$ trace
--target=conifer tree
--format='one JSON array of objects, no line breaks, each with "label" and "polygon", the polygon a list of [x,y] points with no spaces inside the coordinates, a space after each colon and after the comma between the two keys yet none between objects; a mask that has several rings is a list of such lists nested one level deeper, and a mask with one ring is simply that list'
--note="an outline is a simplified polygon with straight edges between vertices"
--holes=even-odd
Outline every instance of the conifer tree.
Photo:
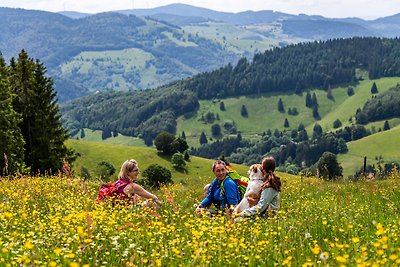
[{"label": "conifer tree", "polygon": [[312,94],[312,106],[314,107],[318,107],[319,106],[318,103],[317,98],[315,92]]},{"label": "conifer tree", "polygon": [[290,126],[289,123],[288,119],[286,118],[285,117],[284,123],[284,127],[287,128]]},{"label": "conifer tree", "polygon": [[13,94],[11,92],[11,88],[8,79],[8,69],[1,54],[0,55],[0,176],[11,174],[17,171],[24,171],[20,169],[24,167],[24,140],[18,125],[21,119],[18,113],[13,110],[12,103]]},{"label": "conifer tree", "polygon": [[53,83],[52,79],[46,76],[46,69],[43,64],[38,61],[34,62],[23,49],[19,56],[14,68],[11,63],[12,73],[12,87],[17,96],[14,102],[14,109],[22,115],[22,121],[20,124],[21,131],[25,141],[25,162],[27,166],[31,167],[31,172],[35,173],[40,172],[55,172],[61,168],[64,159],[71,161],[73,160],[73,152],[65,146],[64,142],[68,137],[67,130],[63,128],[56,98],[56,93],[53,87]]},{"label": "conifer tree", "polygon": [[311,99],[311,95],[308,91],[306,95],[306,99],[305,103],[306,107],[312,108],[311,107],[313,106],[312,97]]},{"label": "conifer tree", "polygon": [[199,141],[200,143],[200,145],[207,144],[208,141],[206,136],[204,132],[202,130]]},{"label": "conifer tree", "polygon": [[373,82],[373,85],[371,87],[371,93],[374,94],[378,93],[378,89],[375,82]]},{"label": "conifer tree", "polygon": [[278,111],[282,113],[284,113],[285,112],[283,102],[281,98],[279,98],[278,103]]},{"label": "conifer tree", "polygon": [[83,128],[82,128],[80,132],[80,137],[81,139],[85,138],[85,132]]},{"label": "conifer tree", "polygon": [[226,110],[225,107],[224,103],[222,100],[220,103],[220,109],[221,111],[225,111]]},{"label": "conifer tree", "polygon": [[388,120],[385,120],[383,128],[383,131],[389,130],[390,128],[390,126]]},{"label": "conifer tree", "polygon": [[247,108],[245,105],[242,105],[241,110],[241,114],[242,116],[247,118],[248,117],[248,113]]}]

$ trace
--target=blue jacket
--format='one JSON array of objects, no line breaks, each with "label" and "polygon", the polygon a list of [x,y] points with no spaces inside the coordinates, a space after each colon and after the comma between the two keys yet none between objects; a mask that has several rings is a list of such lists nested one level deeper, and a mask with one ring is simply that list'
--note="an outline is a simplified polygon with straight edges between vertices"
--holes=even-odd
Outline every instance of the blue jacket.
[{"label": "blue jacket", "polygon": [[236,205],[241,201],[240,194],[238,188],[237,183],[228,176],[224,179],[224,186],[225,196],[221,195],[221,183],[215,178],[212,182],[207,195],[200,204],[204,207],[207,207],[214,203],[218,209],[224,210],[227,205]]}]

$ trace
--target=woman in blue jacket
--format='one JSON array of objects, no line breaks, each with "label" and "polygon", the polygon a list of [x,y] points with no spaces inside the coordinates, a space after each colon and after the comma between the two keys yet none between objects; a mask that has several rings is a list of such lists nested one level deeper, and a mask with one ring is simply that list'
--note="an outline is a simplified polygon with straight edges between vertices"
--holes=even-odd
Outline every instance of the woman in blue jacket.
[{"label": "woman in blue jacket", "polygon": [[[216,177],[212,182],[206,196],[202,201],[196,208],[196,212],[199,216],[203,209],[209,207],[213,204],[220,210],[224,211],[226,207],[236,206],[240,201],[240,194],[238,188],[237,183],[228,176],[225,162],[221,160],[216,160],[212,166],[212,170]],[[221,192],[221,185],[223,182],[223,192]],[[209,211],[213,213],[211,209]]]}]

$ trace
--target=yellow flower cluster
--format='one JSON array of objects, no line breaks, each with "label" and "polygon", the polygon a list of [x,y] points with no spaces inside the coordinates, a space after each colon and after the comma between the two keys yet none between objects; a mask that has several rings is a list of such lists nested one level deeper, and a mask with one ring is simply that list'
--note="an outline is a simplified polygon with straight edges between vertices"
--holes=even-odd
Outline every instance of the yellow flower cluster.
[{"label": "yellow flower cluster", "polygon": [[104,266],[312,266],[400,266],[400,178],[369,182],[333,182],[287,175],[281,175],[282,181],[281,208],[276,216],[266,219],[260,217],[234,224],[224,215],[197,217],[192,204],[199,202],[202,188],[191,185],[173,185],[158,192],[164,203],[160,210],[94,203],[99,183],[55,176],[8,178],[0,179],[0,266],[66,266],[73,267]]}]

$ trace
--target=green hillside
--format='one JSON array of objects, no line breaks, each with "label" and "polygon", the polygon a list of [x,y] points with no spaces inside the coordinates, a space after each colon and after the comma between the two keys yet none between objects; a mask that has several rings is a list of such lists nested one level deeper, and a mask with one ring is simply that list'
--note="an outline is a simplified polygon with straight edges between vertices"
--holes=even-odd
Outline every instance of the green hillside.
[{"label": "green hillside", "polygon": [[[171,170],[173,182],[179,183],[178,182],[194,184],[200,183],[198,179],[192,179],[198,177],[199,179],[203,177],[200,182],[201,185],[213,178],[211,167],[213,160],[205,159],[197,157],[191,157],[189,162],[187,162],[187,170],[184,172],[175,171],[170,162],[170,158],[159,154],[154,148],[140,147],[135,147],[113,144],[106,144],[102,142],[97,142],[73,140],[72,139],[67,141],[67,146],[74,149],[80,155],[74,163],[73,168],[74,171],[79,174],[80,168],[83,166],[88,169],[92,176],[94,178],[98,163],[105,161],[111,163],[117,170],[116,174],[111,178],[116,179],[120,167],[125,160],[133,158],[137,160],[142,171],[146,169],[150,164],[156,163]],[[246,166],[232,164],[232,166],[242,174],[246,174],[247,170]],[[204,181],[204,177],[209,177],[209,180]]]},{"label": "green hillside", "polygon": [[[399,144],[400,140],[400,125],[399,125],[387,131],[377,133],[358,140],[347,143],[349,149],[348,153],[339,155],[338,160],[341,164],[344,170],[343,173],[345,177],[352,175],[363,166],[364,157],[367,157],[367,164],[376,164],[377,162],[376,157],[382,156],[385,162],[392,162],[390,161],[400,162]],[[400,119],[396,119],[397,124]]]},{"label": "green hillside", "polygon": [[[200,100],[200,107],[196,114],[190,118],[182,116],[177,119],[177,135],[180,135],[184,130],[189,146],[198,147],[200,134],[203,130],[209,139],[211,137],[211,125],[218,123],[223,130],[226,122],[234,123],[237,129],[245,138],[258,139],[263,132],[276,129],[284,130],[283,123],[286,117],[291,125],[287,130],[296,129],[301,122],[305,125],[310,136],[315,122],[322,126],[324,131],[333,130],[333,122],[338,118],[345,127],[351,124],[349,117],[354,118],[357,109],[363,106],[366,101],[371,98],[370,89],[374,81],[377,85],[379,92],[383,92],[400,82],[400,77],[393,77],[374,80],[364,80],[354,87],[354,96],[347,96],[347,87],[333,88],[334,100],[327,99],[325,90],[312,90],[316,93],[320,109],[321,120],[317,121],[312,117],[312,110],[305,106],[305,94],[300,96],[295,94],[287,95],[279,95],[273,94],[249,97],[228,98],[219,100]],[[388,120],[392,129],[385,132],[379,132],[383,127],[383,121],[369,123],[366,127],[374,134],[366,138],[348,143],[349,152],[345,155],[339,155],[338,159],[344,168],[344,177],[354,174],[355,170],[360,168],[364,155],[368,156],[368,163],[372,164],[376,162],[375,157],[382,156],[385,161],[400,161],[400,157],[393,151],[396,146],[386,140],[395,140],[395,136],[399,130],[400,118],[396,118]],[[135,155],[136,149],[140,150],[140,156],[143,152],[140,149],[156,154],[154,148],[146,148],[142,139],[121,135],[103,140],[101,138],[101,131],[95,131],[86,128],[83,140],[97,142],[81,142],[74,140],[69,141],[76,143],[78,153],[83,143],[87,146],[100,146],[104,143],[118,145],[113,151],[124,150],[128,145]],[[93,171],[97,163],[103,160],[94,155],[94,163],[86,162],[84,158],[78,159],[76,168],[82,165]],[[208,113],[218,114],[219,119],[211,123],[206,123],[200,119]],[[285,113],[280,113],[277,108],[279,97],[284,101]],[[240,112],[242,104],[246,106],[249,114],[247,118],[241,117]],[[297,109],[299,114],[295,116],[287,115],[288,107]],[[382,140],[378,146],[371,146],[369,140]],[[112,163],[115,167],[119,166],[125,157],[116,157],[120,160]],[[225,111],[220,110],[220,101],[224,101]],[[100,153],[96,152],[97,155],[106,155],[109,153]],[[171,164],[166,160],[161,158],[165,164]],[[78,131],[74,139],[81,135]],[[87,150],[97,151],[96,147]],[[189,164],[189,172],[196,169],[192,169]],[[180,177],[180,173],[176,172],[177,177]],[[230,135],[225,132],[224,137]],[[387,135],[394,136],[388,139]],[[374,145],[379,142],[373,141]]]},{"label": "green hillside", "polygon": [[85,141],[91,141],[102,142],[112,144],[116,144],[129,146],[144,147],[145,145],[142,139],[135,137],[126,136],[121,134],[118,134],[118,136],[109,138],[102,140],[102,131],[98,130],[93,130],[86,128],[84,130],[85,135],[84,138],[80,138],[80,133],[79,131],[76,135],[72,136],[72,139],[77,139]]},{"label": "green hillside", "polygon": [[[199,147],[199,136],[202,131],[206,132],[207,137],[211,137],[211,125],[217,123],[224,129],[223,126],[226,122],[234,122],[238,131],[245,137],[250,138],[256,138],[261,134],[269,129],[289,130],[296,129],[301,122],[306,128],[308,133],[312,134],[313,126],[317,123],[321,125],[324,131],[328,131],[333,130],[333,122],[338,119],[346,126],[352,124],[349,120],[350,117],[354,118],[357,109],[362,107],[367,100],[371,98],[371,94],[370,89],[374,81],[377,85],[379,92],[383,92],[394,86],[400,82],[400,77],[392,77],[373,80],[364,80],[354,87],[354,95],[350,97],[346,94],[348,86],[343,87],[333,88],[333,100],[328,99],[326,95],[326,91],[316,89],[309,92],[316,94],[319,106],[319,113],[321,117],[320,121],[315,120],[312,115],[312,109],[305,106],[305,92],[302,95],[290,94],[279,95],[275,93],[256,96],[243,96],[235,98],[229,98],[217,100],[200,100],[200,107],[196,114],[190,118],[182,116],[178,118],[177,133],[185,132],[189,146]],[[216,120],[212,123],[204,123],[201,118],[209,112],[218,114],[219,120]],[[248,111],[248,118],[242,117],[240,112],[242,105],[245,105]],[[278,112],[278,102],[281,97],[285,109],[285,113]],[[296,108],[300,114],[295,116],[287,114],[289,108]],[[220,111],[220,101],[224,101],[226,111]],[[285,129],[284,124],[285,117],[289,122],[289,127]],[[395,119],[391,125],[394,126],[400,123]],[[373,126],[378,125],[376,122]]]}]

